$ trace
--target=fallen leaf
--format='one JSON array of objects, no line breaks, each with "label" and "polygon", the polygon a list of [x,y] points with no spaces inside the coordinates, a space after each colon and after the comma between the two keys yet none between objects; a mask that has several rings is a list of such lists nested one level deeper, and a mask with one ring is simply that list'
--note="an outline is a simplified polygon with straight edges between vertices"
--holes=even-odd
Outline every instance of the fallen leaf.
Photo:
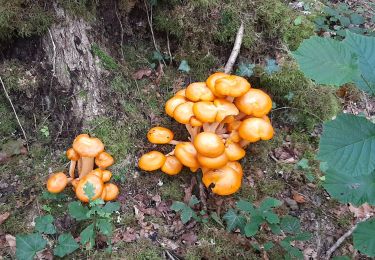
[{"label": "fallen leaf", "polygon": [[293,199],[298,203],[304,203],[306,202],[304,196],[298,193],[293,193]]},{"label": "fallen leaf", "polygon": [[353,214],[354,212],[355,217],[359,219],[363,219],[367,217],[367,216],[371,216],[375,214],[375,208],[373,207],[372,207],[366,203],[360,206],[361,207],[356,207],[351,204],[349,205],[349,209]]},{"label": "fallen leaf", "polygon": [[46,249],[40,252],[38,252],[36,256],[38,260],[53,260],[53,255],[51,249]]},{"label": "fallen leaf", "polygon": [[0,163],[4,163],[8,160],[10,159],[10,155],[9,157],[5,152],[0,152]]},{"label": "fallen leaf", "polygon": [[196,235],[191,231],[191,232],[186,233],[181,236],[181,240],[184,244],[189,245],[193,245],[197,240],[198,239]]},{"label": "fallen leaf", "polygon": [[0,225],[6,220],[9,218],[10,214],[9,212],[5,212],[7,213],[0,214]]},{"label": "fallen leaf", "polygon": [[133,79],[138,80],[142,79],[143,77],[147,77],[151,76],[152,72],[152,70],[148,68],[144,68],[146,69],[141,69],[137,71],[132,75]]},{"label": "fallen leaf", "polygon": [[5,237],[6,240],[9,246],[9,247],[13,254],[15,254],[16,250],[16,238],[13,236],[9,234],[6,234]]}]

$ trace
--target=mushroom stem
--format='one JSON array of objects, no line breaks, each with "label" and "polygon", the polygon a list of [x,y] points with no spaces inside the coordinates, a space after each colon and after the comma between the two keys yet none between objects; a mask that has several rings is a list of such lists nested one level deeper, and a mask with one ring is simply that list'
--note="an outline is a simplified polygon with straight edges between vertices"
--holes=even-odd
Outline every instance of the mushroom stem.
[{"label": "mushroom stem", "polygon": [[250,141],[245,140],[241,140],[239,143],[239,145],[243,148],[250,144]]},{"label": "mushroom stem", "polygon": [[[218,126],[219,126],[220,122],[216,122],[212,123],[207,125],[209,126],[206,126],[206,130],[204,129],[205,132],[208,132],[215,133]],[[205,126],[204,123],[203,126]]]},{"label": "mushroom stem", "polygon": [[187,124],[185,126],[190,136],[193,136],[193,129],[191,125]]},{"label": "mushroom stem", "polygon": [[174,148],[172,151],[165,155],[166,156],[170,156],[174,155],[175,151]]},{"label": "mushroom stem", "polygon": [[237,120],[237,121],[241,120],[248,115],[244,114],[246,113],[240,112],[239,114],[235,116],[235,120]]},{"label": "mushroom stem", "polygon": [[230,134],[218,134],[219,136],[225,139],[229,138],[230,136]]},{"label": "mushroom stem", "polygon": [[225,134],[226,132],[225,123],[220,123],[216,130],[216,133],[219,134]]},{"label": "mushroom stem", "polygon": [[82,161],[81,157],[78,161],[78,175],[80,176],[82,169]]},{"label": "mushroom stem", "polygon": [[69,173],[70,176],[73,180],[75,177],[75,169],[77,161],[75,161],[71,160],[70,164]]},{"label": "mushroom stem", "polygon": [[201,127],[199,126],[195,127],[193,127],[193,140],[197,134],[198,136],[199,131],[200,133]]},{"label": "mushroom stem", "polygon": [[96,158],[85,157],[81,157],[82,163],[82,168],[79,177],[81,178],[85,176],[90,172],[93,170],[94,166],[94,159]]},{"label": "mushroom stem", "polygon": [[182,141],[171,140],[168,144],[175,145],[176,145],[182,142]]},{"label": "mushroom stem", "polygon": [[233,103],[234,99],[234,97],[228,96],[227,95],[226,100],[227,100],[232,103]]}]

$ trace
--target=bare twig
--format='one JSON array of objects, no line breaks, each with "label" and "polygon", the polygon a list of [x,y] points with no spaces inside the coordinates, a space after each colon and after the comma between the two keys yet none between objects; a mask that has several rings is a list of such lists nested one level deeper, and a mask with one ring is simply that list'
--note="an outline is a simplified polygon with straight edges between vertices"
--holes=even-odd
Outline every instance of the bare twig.
[{"label": "bare twig", "polygon": [[336,249],[340,247],[340,246],[345,240],[347,238],[352,234],[357,227],[359,223],[363,222],[370,218],[370,216],[365,216],[367,217],[363,219],[358,222],[349,230],[337,240],[335,244],[330,248],[329,249],[326,253],[325,259],[328,260],[332,257],[331,256]]},{"label": "bare twig", "polygon": [[17,114],[14,106],[11,99],[10,100],[10,96],[9,96],[2,79],[0,75],[0,82],[4,91],[5,95],[9,102],[11,106],[17,121],[19,126],[20,126],[22,132],[25,139],[27,149],[29,152],[28,140],[24,129],[21,123]]},{"label": "bare twig", "polygon": [[124,31],[123,25],[120,17],[118,13],[117,4],[116,6],[116,1],[114,1],[115,9],[116,16],[119,22],[121,30],[121,35],[120,48],[123,62],[124,60],[125,62],[125,57],[123,49],[123,45]]},{"label": "bare twig", "polygon": [[[50,29],[48,29],[49,35],[50,36],[53,47],[53,68],[52,72],[53,72],[52,78],[54,77],[55,77],[56,59],[56,46],[54,41],[53,38],[52,34]],[[52,83],[52,79],[51,80]]]},{"label": "bare twig", "polygon": [[169,57],[170,57],[169,62],[170,66],[172,63],[173,59],[170,47],[169,34],[168,32],[167,35],[167,46]]},{"label": "bare twig", "polygon": [[234,64],[236,60],[240,50],[244,33],[244,25],[242,21],[241,24],[238,30],[233,48],[229,58],[225,66],[225,70],[224,71],[225,73],[229,73],[232,71],[233,67]]}]

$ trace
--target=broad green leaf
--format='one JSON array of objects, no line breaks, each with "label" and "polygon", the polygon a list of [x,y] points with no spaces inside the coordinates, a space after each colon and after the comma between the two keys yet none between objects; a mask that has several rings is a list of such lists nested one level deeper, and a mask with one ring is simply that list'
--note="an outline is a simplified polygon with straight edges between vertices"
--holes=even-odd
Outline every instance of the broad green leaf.
[{"label": "broad green leaf", "polygon": [[47,243],[47,242],[41,235],[37,233],[32,233],[34,234],[21,235],[17,235],[16,238],[16,255],[18,260],[32,260],[36,254],[38,252],[42,250],[46,247]]},{"label": "broad green leaf", "polygon": [[94,224],[91,224],[85,228],[80,234],[80,238],[81,238],[80,242],[84,247],[87,243],[88,244],[87,248],[90,249],[95,245],[95,239]]},{"label": "broad green leaf", "polygon": [[187,207],[185,203],[177,201],[174,201],[170,208],[172,209],[170,210],[177,211],[175,212],[181,211],[186,207]]},{"label": "broad green leaf", "polygon": [[360,25],[364,23],[365,22],[365,18],[357,13],[352,13],[350,16],[351,23],[355,25]]},{"label": "broad green leaf", "polygon": [[41,216],[36,218],[35,221],[35,230],[41,233],[48,234],[54,234],[57,232],[53,223],[54,219],[52,215],[44,215],[46,216]]},{"label": "broad green leaf", "polygon": [[213,220],[220,225],[220,226],[225,227],[220,218],[217,214],[216,212],[212,212],[211,215],[210,215]]},{"label": "broad green leaf", "polygon": [[259,228],[259,224],[253,221],[251,221],[247,223],[244,228],[244,232],[246,237],[250,237],[256,235],[257,231],[258,233]]},{"label": "broad green leaf", "polygon": [[371,219],[361,223],[359,223],[357,227],[353,233],[353,239],[354,247],[362,253],[368,255],[366,256],[375,257],[375,218]]},{"label": "broad green leaf", "polygon": [[153,53],[152,60],[155,61],[159,61],[159,62],[163,60],[163,55],[158,51],[154,51]]},{"label": "broad green leaf", "polygon": [[[343,43],[350,48],[358,56],[359,62],[359,68],[363,78],[356,78],[357,85],[365,91],[375,96],[375,37],[370,37],[361,35],[347,31],[346,37]],[[367,86],[366,82],[369,84]]]},{"label": "broad green leaf", "polygon": [[69,233],[65,233],[65,234],[60,235],[58,239],[58,244],[55,248],[54,251],[54,255],[61,257],[63,257],[73,252],[77,249],[79,248],[79,247],[78,243],[74,240],[73,236]]},{"label": "broad green leaf", "polygon": [[310,168],[308,159],[304,158],[302,158],[297,164],[297,166],[304,170],[306,170]]},{"label": "broad green leaf", "polygon": [[90,202],[95,195],[95,188],[93,184],[89,181],[87,181],[87,182],[83,188],[84,192],[84,194],[89,198]]},{"label": "broad green leaf", "polygon": [[187,61],[186,60],[182,60],[178,68],[178,70],[184,72],[188,73],[190,71],[190,67]]},{"label": "broad green leaf", "polygon": [[60,201],[68,197],[67,196],[67,195],[63,193],[56,193],[58,194],[51,193],[47,191],[43,191],[42,196],[43,199],[48,200],[53,200]]},{"label": "broad green leaf", "polygon": [[195,218],[197,217],[196,214],[190,207],[186,206],[185,207],[182,211],[181,214],[181,220],[183,224],[186,224],[189,220],[190,222],[191,218]]},{"label": "broad green leaf", "polygon": [[292,246],[287,238],[281,241],[280,240],[280,244],[287,253],[288,254],[293,257],[299,259],[303,259],[303,253],[297,248]]},{"label": "broad green leaf", "polygon": [[268,223],[273,224],[277,224],[281,221],[280,220],[277,214],[276,214],[271,211],[267,211],[263,213],[263,217]]},{"label": "broad green leaf", "polygon": [[273,234],[274,234],[278,235],[282,233],[282,231],[280,227],[280,225],[276,224],[272,224],[268,223],[268,225],[270,228]]},{"label": "broad green leaf", "polygon": [[68,211],[70,215],[74,218],[79,221],[88,219],[88,212],[89,212],[88,208],[82,205],[81,202],[77,201],[75,201],[68,204]]},{"label": "broad green leaf", "polygon": [[249,202],[247,201],[241,200],[236,203],[236,207],[240,210],[250,213],[254,213],[254,209],[255,210],[253,205]]},{"label": "broad green leaf", "polygon": [[110,214],[120,210],[120,203],[118,202],[107,202],[103,208],[102,208],[105,213],[110,213]]},{"label": "broad green leaf", "polygon": [[281,220],[281,224],[280,222],[281,228],[282,230],[287,233],[294,234],[299,232],[301,228],[300,222],[298,218],[287,215],[288,216],[284,216]]},{"label": "broad green leaf", "polygon": [[322,161],[327,162],[329,167],[342,174],[346,174],[354,176],[366,175],[371,173],[375,168],[375,124],[366,119],[367,118],[346,114],[341,114],[334,120],[325,123],[323,129],[323,133],[320,140],[318,159]]},{"label": "broad green leaf", "polygon": [[347,27],[350,25],[351,21],[348,17],[344,16],[340,16],[339,19],[340,22],[342,26]]},{"label": "broad green leaf", "polygon": [[264,250],[267,251],[268,251],[274,247],[274,243],[270,241],[271,242],[266,242],[263,246]]},{"label": "broad green leaf", "polygon": [[226,223],[227,228],[226,226],[227,231],[232,231],[236,229],[237,228],[243,229],[246,223],[246,221],[245,217],[236,213],[233,209],[229,209],[223,217],[223,218]]},{"label": "broad green leaf", "polygon": [[301,69],[305,75],[320,84],[328,84],[338,86],[351,82],[359,75],[358,64],[358,58],[347,45],[329,38],[323,38],[316,36],[312,36],[312,37],[304,41],[300,46],[293,54],[294,57],[297,61]]},{"label": "broad green leaf", "polygon": [[197,204],[199,203],[199,201],[196,197],[195,195],[192,195],[189,201],[189,206],[192,207]]},{"label": "broad green leaf", "polygon": [[236,71],[236,75],[244,77],[251,77],[253,74],[253,70],[255,66],[255,64],[245,63],[240,63]]},{"label": "broad green leaf", "polygon": [[259,208],[261,211],[268,210],[272,208],[281,206],[282,204],[282,202],[281,201],[274,198],[267,198],[263,200],[260,205]]},{"label": "broad green leaf", "polygon": [[97,222],[97,226],[100,232],[101,233],[106,236],[110,236],[111,235],[113,230],[112,231],[112,226],[111,222],[107,219],[99,219]]},{"label": "broad green leaf", "polygon": [[272,59],[266,59],[266,63],[265,72],[270,75],[275,72],[279,71],[280,68],[279,67],[277,63],[276,64],[276,60]]},{"label": "broad green leaf", "polygon": [[104,205],[105,203],[103,199],[99,198],[94,200],[93,200],[89,202],[89,206],[92,207],[94,207],[100,205]]},{"label": "broad green leaf", "polygon": [[351,203],[358,206],[366,202],[372,205],[375,205],[375,170],[371,175],[353,176],[332,170],[328,170],[326,174],[326,179],[324,184],[324,188],[329,192],[332,197],[336,199],[342,203]]}]

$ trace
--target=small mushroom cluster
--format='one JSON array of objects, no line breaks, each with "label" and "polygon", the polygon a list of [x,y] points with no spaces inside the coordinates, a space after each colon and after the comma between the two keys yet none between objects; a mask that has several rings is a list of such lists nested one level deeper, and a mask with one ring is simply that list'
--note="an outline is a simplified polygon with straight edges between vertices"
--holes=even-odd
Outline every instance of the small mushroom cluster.
[{"label": "small mushroom cluster", "polygon": [[245,78],[220,72],[216,72],[207,78],[206,82],[196,82],[191,84],[185,89],[180,90],[170,99],[166,102],[165,109],[166,113],[180,123],[185,125],[190,135],[189,141],[185,142],[173,140],[174,135],[172,131],[163,127],[154,127],[148,132],[147,137],[150,142],[156,144],[168,144],[175,145],[174,150],[166,155],[156,151],[152,151],[143,155],[139,160],[138,164],[141,169],[147,171],[152,171],[160,169],[165,173],[171,175],[179,174],[184,165],[194,172],[201,168],[203,174],[202,181],[214,193],[220,195],[229,195],[235,193],[241,186],[243,171],[241,165],[238,161],[244,157],[246,153],[244,149],[248,144],[263,140],[270,140],[275,133],[267,115],[272,108],[272,100],[265,92],[259,89],[252,88],[250,84]]},{"label": "small mushroom cluster", "polygon": [[[66,151],[66,157],[70,160],[69,177],[67,177],[65,173],[59,172],[52,174],[47,181],[47,188],[50,193],[59,193],[63,191],[68,183],[71,183],[78,199],[84,202],[89,202],[89,199],[84,190],[86,185],[90,183],[93,187],[94,195],[91,199],[93,200],[100,198],[106,201],[114,200],[118,197],[119,191],[118,187],[112,183],[108,183],[112,176],[112,173],[106,169],[114,163],[113,157],[104,150],[104,144],[97,138],[93,138],[86,134],[80,134],[75,139],[71,148]],[[75,171],[77,167],[78,178],[74,177],[76,176]],[[95,164],[98,168],[94,169]]]}]

